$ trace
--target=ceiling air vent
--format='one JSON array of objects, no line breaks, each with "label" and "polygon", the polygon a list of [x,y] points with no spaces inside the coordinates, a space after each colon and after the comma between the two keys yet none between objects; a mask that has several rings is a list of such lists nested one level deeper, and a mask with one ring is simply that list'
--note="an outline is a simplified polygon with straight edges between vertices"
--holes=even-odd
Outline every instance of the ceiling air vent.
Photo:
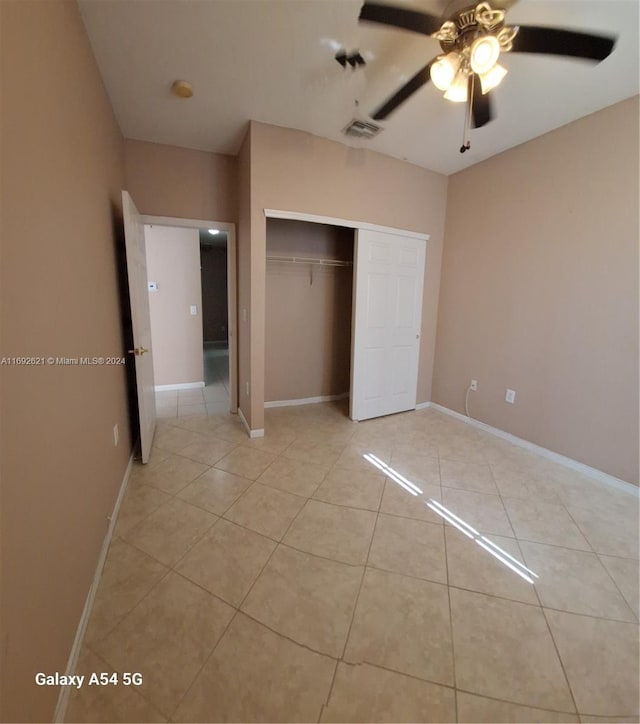
[{"label": "ceiling air vent", "polygon": [[372,138],[384,129],[375,123],[353,119],[343,130],[344,135],[360,138]]}]

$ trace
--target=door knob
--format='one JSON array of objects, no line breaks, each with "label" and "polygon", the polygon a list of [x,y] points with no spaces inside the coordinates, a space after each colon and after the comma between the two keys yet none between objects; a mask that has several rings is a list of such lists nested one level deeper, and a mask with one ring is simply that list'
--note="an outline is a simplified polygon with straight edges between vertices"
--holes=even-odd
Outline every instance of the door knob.
[{"label": "door knob", "polygon": [[143,347],[139,347],[141,348],[137,348],[130,350],[128,350],[128,353],[133,354],[137,356],[141,356],[148,352],[149,350]]}]

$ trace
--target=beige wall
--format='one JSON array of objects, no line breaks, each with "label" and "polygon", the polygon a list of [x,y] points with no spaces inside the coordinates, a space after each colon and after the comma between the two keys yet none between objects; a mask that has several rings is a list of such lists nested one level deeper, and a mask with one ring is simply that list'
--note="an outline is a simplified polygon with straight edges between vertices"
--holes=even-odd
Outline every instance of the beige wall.
[{"label": "beige wall", "polygon": [[[250,371],[240,367],[241,406],[244,412],[247,405],[243,400],[244,386],[250,374],[251,397],[249,418],[252,429],[260,429],[264,422],[265,299],[266,295],[265,280],[266,224],[264,208],[273,208],[366,222],[431,234],[427,249],[418,388],[418,402],[430,400],[447,183],[446,177],[413,165],[363,149],[355,149],[298,131],[252,122],[250,128],[250,186],[248,197],[251,211],[250,228],[251,250],[251,290],[249,320],[251,328]],[[242,249],[238,260],[243,264]]]},{"label": "beige wall", "polygon": [[141,141],[125,139],[125,168],[127,188],[141,214],[232,222],[237,218],[237,196],[236,157]]},{"label": "beige wall", "polygon": [[[105,356],[123,354],[114,229],[120,230],[120,191],[124,182],[123,141],[111,111],[75,2],[39,2],[3,0],[0,4],[1,48],[1,108],[2,356]],[[35,672],[64,672],[116,498],[130,454],[124,367],[116,366],[71,366],[3,367],[0,407],[2,416],[1,461],[2,494],[1,521],[2,542],[0,665],[2,680],[0,703],[2,721],[51,721],[58,694],[57,688],[35,686]],[[114,448],[112,428],[119,424],[120,445]]]},{"label": "beige wall", "polygon": [[[471,416],[630,482],[638,480],[638,97],[594,114],[463,171],[450,178],[434,379],[433,400],[462,413],[466,388],[471,378],[478,379],[478,391],[470,396]],[[514,406],[503,402],[507,386],[517,391]]]},{"label": "beige wall", "polygon": [[[145,225],[145,242],[148,280],[158,283],[158,291],[149,292],[154,378],[156,386],[203,382],[203,340],[199,229]],[[190,314],[191,304],[198,308],[195,316]]]},{"label": "beige wall", "polygon": [[[352,293],[352,267],[313,267],[313,284],[309,265],[267,262],[266,286],[265,397],[266,401],[302,399],[320,396],[341,394],[349,391]],[[354,232],[350,229],[290,220],[268,219],[267,224],[267,254],[275,256],[295,256],[353,261]]]}]

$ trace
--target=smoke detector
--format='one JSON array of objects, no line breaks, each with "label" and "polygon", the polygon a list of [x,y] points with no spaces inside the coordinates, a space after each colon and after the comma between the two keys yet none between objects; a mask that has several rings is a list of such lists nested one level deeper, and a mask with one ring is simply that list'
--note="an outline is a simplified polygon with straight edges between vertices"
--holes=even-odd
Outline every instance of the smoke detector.
[{"label": "smoke detector", "polygon": [[342,131],[345,135],[353,137],[369,139],[374,137],[384,129],[380,126],[370,121],[364,121],[357,119],[353,119]]}]

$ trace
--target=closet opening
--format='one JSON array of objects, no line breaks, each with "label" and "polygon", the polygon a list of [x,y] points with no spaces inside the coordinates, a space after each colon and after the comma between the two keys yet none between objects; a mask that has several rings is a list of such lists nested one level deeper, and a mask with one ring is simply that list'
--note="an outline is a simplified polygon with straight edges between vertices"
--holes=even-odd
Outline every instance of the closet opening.
[{"label": "closet opening", "polygon": [[352,228],[295,220],[268,218],[266,223],[265,408],[340,400],[348,417],[351,371],[352,299],[353,284],[354,232]]}]

